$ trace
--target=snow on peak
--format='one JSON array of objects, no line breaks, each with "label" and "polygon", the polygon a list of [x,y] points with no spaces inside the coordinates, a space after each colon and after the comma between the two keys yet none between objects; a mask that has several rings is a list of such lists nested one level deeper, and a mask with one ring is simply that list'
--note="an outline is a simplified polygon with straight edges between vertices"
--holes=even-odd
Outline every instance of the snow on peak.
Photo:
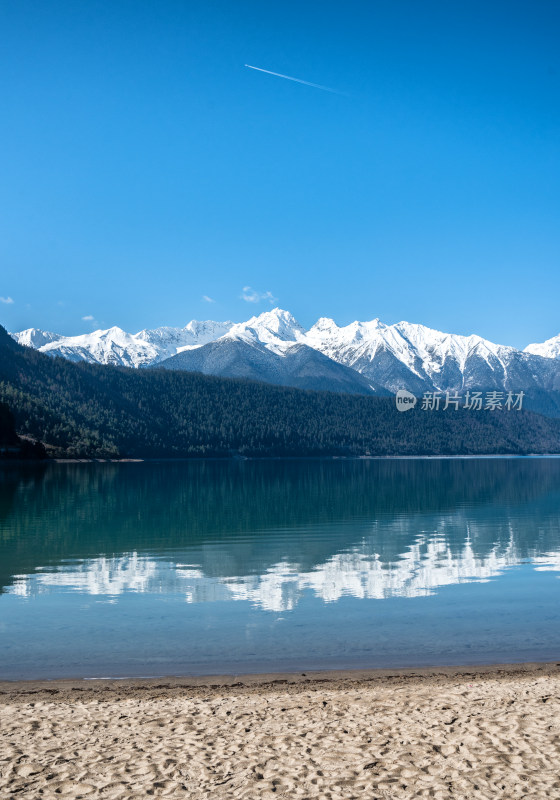
[{"label": "snow on peak", "polygon": [[[209,320],[200,321],[198,320],[191,320],[185,327],[183,330],[192,334],[193,336],[197,338],[214,336],[217,331],[222,331],[230,328],[234,323],[230,321],[220,322]],[[209,342],[212,339],[208,339]]]},{"label": "snow on peak", "polygon": [[214,341],[238,339],[287,357],[294,353],[294,345],[307,345],[339,363],[352,368],[379,387],[392,392],[401,387],[416,392],[437,389],[441,391],[480,386],[525,389],[534,385],[546,387],[552,378],[560,377],[560,364],[550,361],[548,365],[536,356],[560,360],[560,335],[540,344],[529,345],[523,353],[511,347],[495,344],[475,334],[467,336],[445,333],[423,325],[404,321],[388,325],[376,318],[369,321],[355,321],[341,327],[331,318],[321,317],[307,332],[288,310],[273,308],[240,323],[192,320],[183,327],[162,327],[131,334],[116,326],[76,336],[64,336],[31,328],[12,335],[15,340],[54,356],[59,355],[72,360],[139,367],[158,363],[182,351],[197,348]]},{"label": "snow on peak", "polygon": [[198,346],[214,340],[223,335],[231,328],[232,322],[197,321],[193,320],[183,328],[162,327],[154,330],[143,330],[135,334],[128,333],[118,326],[75,336],[64,336],[31,329],[12,335],[21,344],[26,344],[52,356],[59,355],[74,361],[137,367],[146,366],[157,363],[189,347]]},{"label": "snow on peak", "polygon": [[11,335],[19,344],[37,349],[49,343],[57,340],[61,338],[60,335],[51,332],[45,331],[35,328],[30,328],[25,330]]},{"label": "snow on peak", "polygon": [[553,359],[560,359],[560,333],[558,335],[549,339],[542,343],[529,344],[523,351],[527,353]]},{"label": "snow on peak", "polygon": [[304,329],[297,321],[291,313],[285,310],[279,308],[275,308],[270,311],[264,312],[256,317],[252,317],[245,325],[255,328],[264,328],[284,337],[291,337],[295,331],[305,333]]},{"label": "snow on peak", "polygon": [[448,356],[455,359],[464,366],[466,359],[476,351],[481,355],[484,353],[498,356],[501,351],[505,352],[514,349],[492,343],[475,334],[469,336],[445,333],[420,324],[410,323],[403,321],[391,326],[397,331],[409,342],[413,345],[424,362],[429,362],[436,355],[439,360]]},{"label": "snow on peak", "polygon": [[335,321],[331,318],[325,317],[320,317],[317,321],[310,329],[308,333],[310,334],[315,331],[320,332],[335,331],[339,330],[339,328]]},{"label": "snow on peak", "polygon": [[59,355],[75,361],[83,360],[93,363],[130,366],[137,367],[153,361],[157,354],[154,347],[144,342],[137,342],[135,337],[117,326],[107,329],[94,331],[90,333],[69,337],[61,337],[39,348],[42,352],[52,355]]},{"label": "snow on peak", "polygon": [[260,342],[272,350],[284,352],[286,344],[301,341],[305,335],[305,330],[297,321],[290,312],[278,308],[274,308],[257,316],[254,316],[247,321],[233,325],[226,335],[227,338],[240,338],[246,341]]},{"label": "snow on peak", "polygon": [[232,327],[233,323],[229,321],[224,322],[192,320],[182,328],[162,327],[151,330],[143,330],[135,335],[135,339],[151,343],[157,349],[157,357],[153,363],[159,362],[187,349],[191,349],[209,343],[224,335]]},{"label": "snow on peak", "polygon": [[[422,325],[404,321],[391,325],[381,322],[378,318],[365,322],[356,321],[339,328],[333,320],[322,318],[306,333],[305,342],[339,363],[349,366],[382,385],[391,391],[410,384],[411,390],[418,391],[432,387],[443,389],[460,385],[465,372],[469,372],[469,380],[498,380],[495,375],[506,376],[509,363],[520,354],[513,348],[494,344],[476,335],[464,336],[445,333]],[[486,372],[482,374],[480,365],[485,365]],[[468,369],[469,363],[474,369]]]},{"label": "snow on peak", "polygon": [[321,318],[309,331],[306,337],[306,343],[322,352],[338,362],[362,370],[356,365],[372,361],[380,351],[389,349],[396,354],[398,358],[411,361],[406,352],[408,348],[402,337],[393,326],[387,326],[377,318],[365,322],[355,321],[345,326],[340,327],[332,320]]}]

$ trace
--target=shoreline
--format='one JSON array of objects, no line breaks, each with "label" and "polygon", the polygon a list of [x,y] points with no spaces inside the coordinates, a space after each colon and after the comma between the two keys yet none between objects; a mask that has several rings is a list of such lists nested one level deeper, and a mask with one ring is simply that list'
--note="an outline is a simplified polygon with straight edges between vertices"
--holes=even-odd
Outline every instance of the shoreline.
[{"label": "shoreline", "polygon": [[0,680],[0,703],[34,695],[44,695],[54,699],[59,694],[61,700],[68,700],[72,694],[83,699],[90,694],[158,696],[166,692],[175,694],[188,690],[208,690],[219,693],[225,690],[236,689],[265,690],[283,687],[314,688],[321,686],[332,689],[345,685],[369,684],[373,686],[397,682],[401,684],[436,682],[447,679],[452,681],[465,677],[472,679],[498,679],[521,677],[560,677],[560,660],[549,662],[520,662],[484,665],[436,666],[432,667],[331,670],[234,674],[211,674],[195,676],[170,675],[141,677],[59,678],[52,679]]},{"label": "shoreline", "polygon": [[405,454],[377,455],[356,455],[348,456],[338,455],[300,456],[296,455],[282,456],[209,456],[142,458],[57,458],[35,459],[16,459],[0,458],[0,466],[12,465],[17,466],[45,466],[55,464],[104,464],[149,463],[214,462],[227,463],[285,461],[365,461],[388,460],[441,460],[530,459],[560,459],[560,452],[554,453],[532,453],[488,453],[466,454]]}]

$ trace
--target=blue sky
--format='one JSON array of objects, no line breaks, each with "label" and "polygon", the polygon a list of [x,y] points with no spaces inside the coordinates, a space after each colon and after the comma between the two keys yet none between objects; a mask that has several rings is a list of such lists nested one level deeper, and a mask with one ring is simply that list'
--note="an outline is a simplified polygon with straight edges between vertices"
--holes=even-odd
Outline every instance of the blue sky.
[{"label": "blue sky", "polygon": [[[4,0],[0,13],[0,102],[0,298],[0,321],[12,330],[34,326],[69,334],[115,324],[132,331],[164,324],[182,325],[192,318],[242,319],[276,305],[290,309],[305,326],[327,315],[341,324],[357,319],[407,320],[458,333],[476,332],[493,340],[521,347],[560,332],[560,4],[549,2],[310,2],[130,1],[39,2]],[[340,90],[334,94],[245,68],[246,63]]]}]

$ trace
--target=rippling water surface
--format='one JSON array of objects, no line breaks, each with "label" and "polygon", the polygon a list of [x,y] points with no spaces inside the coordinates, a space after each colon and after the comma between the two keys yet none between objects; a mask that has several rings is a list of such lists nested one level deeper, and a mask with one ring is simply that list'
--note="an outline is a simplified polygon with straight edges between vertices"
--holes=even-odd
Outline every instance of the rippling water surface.
[{"label": "rippling water surface", "polygon": [[353,461],[203,462],[115,464],[54,464],[39,468],[8,466],[0,469],[0,678],[125,676],[216,673],[550,660],[560,658],[560,458],[502,459],[409,459]]}]

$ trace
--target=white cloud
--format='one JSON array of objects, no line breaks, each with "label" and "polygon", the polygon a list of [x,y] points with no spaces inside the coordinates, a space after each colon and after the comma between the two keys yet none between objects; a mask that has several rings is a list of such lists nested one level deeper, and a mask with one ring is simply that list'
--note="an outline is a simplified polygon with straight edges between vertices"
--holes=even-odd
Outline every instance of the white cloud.
[{"label": "white cloud", "polygon": [[14,301],[11,297],[7,296],[9,297],[0,297],[0,302],[4,303],[5,304],[12,304],[15,302]]},{"label": "white cloud", "polygon": [[93,315],[85,315],[87,316],[83,316],[82,319],[84,321],[88,321],[92,322],[95,319]]},{"label": "white cloud", "polygon": [[215,303],[216,301],[212,298],[206,295],[202,295],[202,300],[208,303]]},{"label": "white cloud", "polygon": [[251,303],[258,303],[264,300],[268,300],[271,304],[277,300],[270,291],[262,292],[257,291],[253,289],[249,286],[245,286],[242,291],[241,298],[245,301]]}]

